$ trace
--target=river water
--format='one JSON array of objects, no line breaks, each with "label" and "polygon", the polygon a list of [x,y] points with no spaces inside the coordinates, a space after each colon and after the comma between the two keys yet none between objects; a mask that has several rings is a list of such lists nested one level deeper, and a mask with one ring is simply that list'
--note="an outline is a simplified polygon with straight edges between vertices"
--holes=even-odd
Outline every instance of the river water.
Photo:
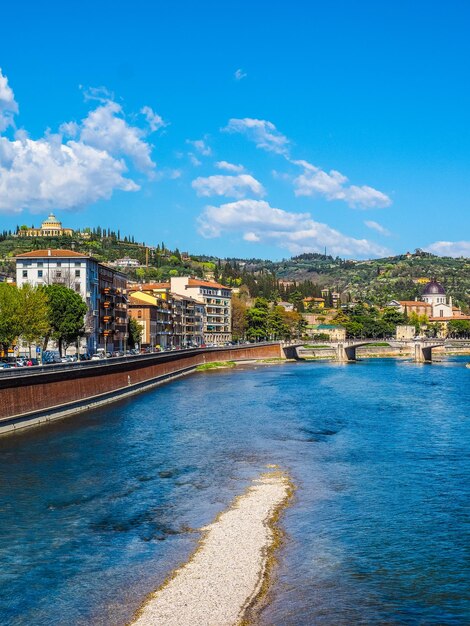
[{"label": "river water", "polygon": [[268,605],[259,618],[263,626],[435,624],[470,624],[469,573],[469,491],[470,371],[457,359],[427,366],[395,360],[372,360],[354,364],[298,363],[199,373],[120,403],[16,436],[0,438],[0,624],[5,625],[122,625],[128,622],[148,592],[156,588],[171,570],[189,556],[200,535],[194,530],[209,522],[269,463],[287,470],[298,487],[293,502],[282,519],[286,537]]}]

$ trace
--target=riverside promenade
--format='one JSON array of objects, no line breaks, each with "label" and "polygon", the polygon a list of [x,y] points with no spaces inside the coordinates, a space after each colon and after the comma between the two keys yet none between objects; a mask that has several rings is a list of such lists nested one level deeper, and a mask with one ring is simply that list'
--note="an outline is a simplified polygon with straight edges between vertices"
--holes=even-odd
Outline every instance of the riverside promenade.
[{"label": "riverside promenade", "polygon": [[221,361],[243,361],[285,358],[281,344],[276,342],[214,348],[180,350],[171,352],[112,358],[101,361],[80,362],[75,364],[62,364],[23,369],[7,370],[0,374],[0,435],[45,423],[118,400],[140,392],[177,377],[193,372],[198,366]]}]

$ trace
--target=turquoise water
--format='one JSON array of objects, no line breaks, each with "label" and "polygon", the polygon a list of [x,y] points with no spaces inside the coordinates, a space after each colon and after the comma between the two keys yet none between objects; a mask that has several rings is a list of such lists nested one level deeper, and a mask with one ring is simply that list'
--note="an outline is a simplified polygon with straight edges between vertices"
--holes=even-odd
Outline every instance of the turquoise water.
[{"label": "turquoise water", "polygon": [[199,536],[194,530],[208,522],[270,462],[289,471],[298,489],[282,523],[287,534],[269,604],[261,615],[261,625],[291,626],[370,624],[470,624],[469,573],[469,474],[470,372],[459,359],[426,366],[391,360],[371,360],[355,364],[299,363],[196,374],[121,403],[16,436],[0,439],[0,618],[1,625],[123,625],[130,619],[147,593],[158,586],[171,569],[188,557]]}]

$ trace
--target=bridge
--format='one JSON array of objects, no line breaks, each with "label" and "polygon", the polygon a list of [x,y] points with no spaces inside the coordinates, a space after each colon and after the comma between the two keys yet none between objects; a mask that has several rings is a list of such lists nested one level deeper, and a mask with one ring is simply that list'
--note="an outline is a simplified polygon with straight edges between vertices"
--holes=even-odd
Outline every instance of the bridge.
[{"label": "bridge", "polygon": [[[420,363],[425,363],[432,362],[432,352],[433,348],[445,346],[461,346],[470,345],[469,341],[462,340],[442,339],[420,339],[411,340],[388,340],[383,342],[394,348],[408,348],[412,354],[415,362]],[[337,361],[346,363],[356,361],[356,349],[362,346],[377,344],[378,339],[350,339],[344,341],[332,342],[318,341],[320,342],[311,341],[307,342],[314,348],[316,343],[323,346],[326,344],[330,349],[335,351]],[[297,342],[298,343],[283,344],[283,350],[286,358],[293,359],[300,359],[297,349],[302,348],[306,344]]]}]

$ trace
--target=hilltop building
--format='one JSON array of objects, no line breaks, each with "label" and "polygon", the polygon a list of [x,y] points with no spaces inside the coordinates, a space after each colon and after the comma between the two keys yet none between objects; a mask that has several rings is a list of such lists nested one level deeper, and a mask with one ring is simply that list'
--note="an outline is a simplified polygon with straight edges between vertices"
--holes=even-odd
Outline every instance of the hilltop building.
[{"label": "hilltop building", "polygon": [[69,236],[73,236],[74,232],[73,229],[62,227],[62,223],[58,220],[52,212],[51,212],[46,220],[43,221],[40,228],[27,228],[21,227],[18,232],[18,237],[48,237]]},{"label": "hilltop building", "polygon": [[141,266],[139,260],[127,256],[108,263],[111,267],[126,268],[137,268]]}]

